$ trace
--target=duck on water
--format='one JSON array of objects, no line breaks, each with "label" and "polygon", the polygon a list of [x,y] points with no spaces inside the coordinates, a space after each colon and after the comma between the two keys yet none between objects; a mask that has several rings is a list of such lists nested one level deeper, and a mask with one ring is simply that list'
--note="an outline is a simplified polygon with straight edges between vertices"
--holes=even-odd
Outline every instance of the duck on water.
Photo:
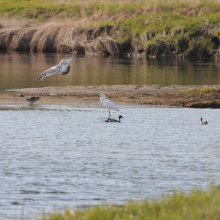
[{"label": "duck on water", "polygon": [[116,122],[120,123],[121,122],[121,118],[123,118],[123,116],[121,115],[119,115],[118,120],[110,118],[106,118],[108,119],[104,122]]},{"label": "duck on water", "polygon": [[202,117],[200,117],[200,125],[207,125],[209,123],[207,121],[203,121]]}]

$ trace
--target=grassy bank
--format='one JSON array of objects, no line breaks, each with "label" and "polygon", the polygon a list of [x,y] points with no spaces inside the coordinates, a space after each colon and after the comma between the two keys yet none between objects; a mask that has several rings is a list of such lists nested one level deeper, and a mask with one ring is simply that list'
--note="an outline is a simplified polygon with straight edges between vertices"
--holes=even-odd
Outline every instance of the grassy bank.
[{"label": "grassy bank", "polygon": [[[196,16],[200,17],[207,18],[212,14],[212,19],[210,16],[210,19],[216,20],[215,13],[218,18],[218,13],[220,6],[220,0],[200,0],[196,1],[182,0],[150,0],[146,1],[138,0],[134,3],[133,1],[129,0],[102,0],[104,1],[99,0],[95,1],[89,0],[82,1],[76,0],[11,0],[9,1],[0,1],[0,14],[10,17],[15,17],[25,19],[30,19],[39,21],[62,20],[66,18],[79,19],[87,17],[93,20],[97,20],[93,16],[97,16],[100,14],[113,15],[115,16],[122,13],[127,17],[133,16],[134,18],[147,13],[151,13],[152,14],[164,12],[169,12],[181,15],[190,16]],[[117,20],[119,17],[112,18],[104,17],[108,20]]]},{"label": "grassy bank", "polygon": [[[0,33],[0,49],[11,50],[27,50],[49,52],[75,52],[79,54],[91,53],[112,54],[122,54],[126,53],[130,56],[137,54],[154,57],[163,56],[178,56],[185,57],[189,56],[212,57],[219,57],[220,52],[219,48],[220,42],[220,1],[209,1],[202,0],[193,2],[185,0],[180,1],[162,0],[138,1],[134,3],[130,1],[90,1],[88,0],[84,2],[71,0],[58,0],[54,1],[50,0],[45,1],[41,0],[28,0],[24,1],[12,0],[8,2],[0,1],[0,14],[2,18]],[[20,44],[11,41],[15,34],[8,29],[9,33],[2,29],[12,26],[19,26],[12,22],[8,23],[8,19],[12,19],[27,22],[20,27],[26,28],[25,35],[15,28],[16,35],[20,35],[19,40],[24,39]],[[42,35],[49,46],[41,45],[38,41]],[[66,35],[71,36],[67,39]],[[48,24],[45,29],[45,23]],[[57,22],[56,26],[53,22]],[[24,41],[25,45],[21,45]]]},{"label": "grassy bank", "polygon": [[48,216],[43,215],[40,219],[49,220],[66,220],[70,219],[85,220],[120,220],[118,219],[125,220],[131,219],[140,220],[146,219],[147,220],[155,220],[153,219],[162,220],[215,220],[219,219],[220,213],[220,187],[218,186],[204,191],[200,190],[193,190],[189,193],[177,192],[172,196],[162,198],[156,201],[152,201],[144,200],[140,202],[131,202],[127,205],[119,206],[112,205],[104,206],[99,206],[89,209],[82,211],[76,211],[68,210],[63,214],[58,213],[52,214]]}]

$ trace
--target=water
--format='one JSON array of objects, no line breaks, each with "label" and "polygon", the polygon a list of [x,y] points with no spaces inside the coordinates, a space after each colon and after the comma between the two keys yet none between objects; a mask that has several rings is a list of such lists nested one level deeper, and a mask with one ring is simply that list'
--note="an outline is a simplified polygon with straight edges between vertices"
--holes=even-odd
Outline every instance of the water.
[{"label": "water", "polygon": [[[38,106],[31,108],[20,106],[1,106],[0,111],[1,122],[0,131],[0,219],[21,218],[22,203],[25,197],[24,217],[34,217],[43,211],[50,213],[55,208],[59,210],[68,207],[75,210],[76,208],[105,203],[123,204],[132,199],[154,198],[163,194],[168,194],[178,189],[189,190],[195,187],[206,187],[211,181],[218,182],[220,178],[220,168],[219,163],[220,151],[219,120],[220,109],[193,109],[119,106],[123,116],[122,123],[108,123],[104,121],[108,115],[108,110],[100,106]],[[210,123],[206,126],[198,125],[201,116]],[[112,117],[116,117],[118,113],[112,111]]]},{"label": "water", "polygon": [[[47,213],[52,212],[55,206],[58,211],[66,207],[73,209],[105,203],[123,204],[132,199],[154,198],[163,194],[169,194],[178,189],[189,190],[195,187],[205,187],[212,181],[218,183],[220,179],[220,168],[218,163],[220,155],[220,147],[219,126],[220,122],[218,109],[193,109],[120,106],[121,112],[124,118],[121,123],[106,123],[105,120],[108,115],[108,110],[100,106],[45,106],[37,105],[31,109],[25,106],[0,106],[0,116],[1,120],[0,137],[0,219],[20,218],[24,207],[24,218],[34,217],[43,211]],[[203,60],[168,59],[138,59],[91,56],[86,57],[58,54],[1,53],[0,90],[53,86],[108,85],[155,85],[220,85],[219,61]],[[39,82],[34,80],[41,72],[57,64],[62,59],[74,57],[71,63],[72,70],[69,75],[63,76],[56,74]],[[201,116],[210,123],[206,126],[198,125]],[[112,112],[112,116],[117,117],[118,113]]]},{"label": "water", "polygon": [[[0,90],[10,89],[29,88],[51,86],[79,86],[92,85],[96,86],[101,85],[128,85],[132,84],[137,85],[204,85],[220,85],[220,65],[219,61],[207,60],[170,59],[168,59],[126,58],[120,58],[97,56],[81,56],[58,54],[41,54],[19,53],[0,53],[0,64],[1,68],[0,75]],[[39,82],[35,80],[38,75],[45,70],[59,63],[63,59],[70,58],[72,57],[76,58],[70,62],[72,68],[69,74],[61,77],[58,73]]]}]

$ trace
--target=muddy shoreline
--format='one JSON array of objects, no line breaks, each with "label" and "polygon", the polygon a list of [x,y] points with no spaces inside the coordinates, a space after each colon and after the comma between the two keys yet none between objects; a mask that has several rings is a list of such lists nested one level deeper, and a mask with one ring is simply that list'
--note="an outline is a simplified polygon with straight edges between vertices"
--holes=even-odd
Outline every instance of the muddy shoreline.
[{"label": "muddy shoreline", "polygon": [[[147,86],[131,85],[115,85],[109,86],[103,85],[101,86],[84,86],[62,87],[28,88],[4,91],[0,93],[0,105],[23,105],[27,104],[24,98],[20,97],[20,93],[26,95],[28,98],[32,96],[38,96],[41,98],[35,105],[99,105],[99,93],[103,93],[118,105],[152,105],[171,106],[193,108],[220,108],[220,86],[216,85],[210,86],[206,85],[202,86],[184,86],[174,85],[170,86],[152,85]],[[194,93],[193,91],[202,91],[207,88],[211,89],[211,92],[199,92]]]}]

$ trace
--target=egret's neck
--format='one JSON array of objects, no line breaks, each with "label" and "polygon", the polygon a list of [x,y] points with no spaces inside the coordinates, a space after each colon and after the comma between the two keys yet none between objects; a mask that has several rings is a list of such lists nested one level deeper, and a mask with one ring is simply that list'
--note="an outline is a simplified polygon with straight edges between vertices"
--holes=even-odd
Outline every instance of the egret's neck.
[{"label": "egret's neck", "polygon": [[104,100],[105,98],[104,97],[100,97],[100,101],[104,106]]}]

